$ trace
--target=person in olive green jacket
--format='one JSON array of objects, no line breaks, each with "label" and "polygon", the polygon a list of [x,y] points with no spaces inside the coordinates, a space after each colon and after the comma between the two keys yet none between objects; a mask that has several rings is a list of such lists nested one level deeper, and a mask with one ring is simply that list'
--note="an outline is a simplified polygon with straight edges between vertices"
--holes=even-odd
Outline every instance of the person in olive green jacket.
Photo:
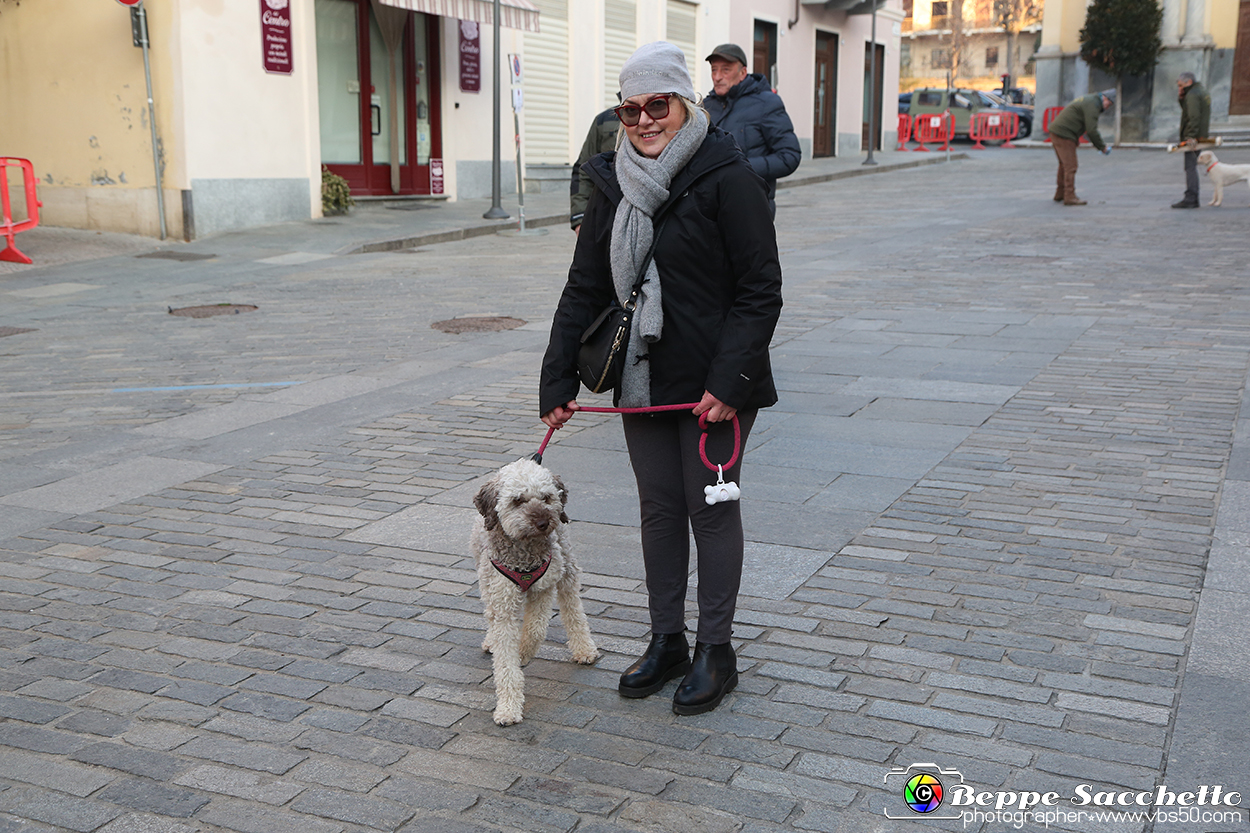
[{"label": "person in olive green jacket", "polygon": [[620,126],[619,122],[613,108],[608,108],[596,116],[587,135],[571,174],[570,199],[570,226],[576,233],[582,223],[585,211],[594,186],[590,177],[581,171],[582,166],[599,153],[615,150]]},{"label": "person in olive green jacket", "polygon": [[1180,141],[1194,148],[1184,152],[1184,166],[1186,177],[1186,190],[1181,201],[1173,204],[1172,208],[1199,208],[1199,178],[1197,169],[1198,143],[1207,140],[1209,134],[1211,97],[1202,84],[1197,82],[1193,73],[1183,72],[1177,78],[1178,98],[1181,108]]},{"label": "person in olive green jacket", "polygon": [[1059,163],[1054,200],[1069,205],[1085,205],[1086,201],[1079,199],[1075,191],[1075,178],[1078,166],[1077,155],[1078,144],[1082,135],[1086,135],[1095,148],[1106,155],[1112,150],[1105,145],[1097,126],[1099,116],[1115,102],[1116,93],[1113,88],[1085,96],[1069,103],[1049,125],[1047,131]]}]

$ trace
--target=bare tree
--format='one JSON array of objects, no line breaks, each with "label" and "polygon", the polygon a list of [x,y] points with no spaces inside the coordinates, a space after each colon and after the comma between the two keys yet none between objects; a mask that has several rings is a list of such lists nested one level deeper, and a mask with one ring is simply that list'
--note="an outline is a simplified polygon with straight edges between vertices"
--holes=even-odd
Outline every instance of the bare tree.
[{"label": "bare tree", "polygon": [[964,0],[949,0],[948,17],[948,25],[950,29],[950,81],[948,86],[954,86],[958,77],[967,40],[967,35],[965,31],[963,8]]},{"label": "bare tree", "polygon": [[1024,27],[1040,22],[1043,9],[1043,0],[992,0],[992,13],[994,25],[1003,29],[1007,37],[1007,45],[1006,68],[1008,77],[1005,87],[1013,86],[1016,79],[1016,70],[1015,65],[1017,36]]}]

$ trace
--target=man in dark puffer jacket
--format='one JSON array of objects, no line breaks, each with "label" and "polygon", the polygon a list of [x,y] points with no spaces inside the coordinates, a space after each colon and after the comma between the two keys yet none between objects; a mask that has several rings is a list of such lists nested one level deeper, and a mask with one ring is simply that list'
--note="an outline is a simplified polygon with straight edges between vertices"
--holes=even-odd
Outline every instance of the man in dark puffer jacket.
[{"label": "man in dark puffer jacket", "polygon": [[765,76],[759,73],[748,74],[745,53],[737,44],[721,44],[706,59],[711,65],[714,90],[702,101],[714,125],[733,135],[754,170],[767,184],[770,209],[775,218],[775,202],[776,180],[795,172],[801,160],[801,150],[791,122],[780,97],[772,91]]}]

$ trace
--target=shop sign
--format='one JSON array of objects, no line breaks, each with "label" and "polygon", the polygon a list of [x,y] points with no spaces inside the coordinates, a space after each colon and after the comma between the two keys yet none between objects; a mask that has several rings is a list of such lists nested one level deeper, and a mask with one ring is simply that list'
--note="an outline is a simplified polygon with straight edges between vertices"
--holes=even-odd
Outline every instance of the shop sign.
[{"label": "shop sign", "polygon": [[291,20],[290,0],[260,0],[263,62],[264,70],[269,73],[290,75],[293,70]]},{"label": "shop sign", "polygon": [[460,88],[462,92],[479,93],[481,88],[481,37],[479,24],[475,21],[459,20]]},{"label": "shop sign", "polygon": [[430,177],[430,193],[433,195],[440,195],[444,193],[443,159],[439,158],[431,158],[429,163]]}]

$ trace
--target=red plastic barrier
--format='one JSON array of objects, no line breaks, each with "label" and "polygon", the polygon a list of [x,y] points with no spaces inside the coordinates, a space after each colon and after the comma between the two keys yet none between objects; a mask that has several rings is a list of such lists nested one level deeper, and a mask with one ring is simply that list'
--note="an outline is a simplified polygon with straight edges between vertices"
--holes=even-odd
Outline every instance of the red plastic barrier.
[{"label": "red plastic barrier", "polygon": [[[39,208],[42,204],[37,200],[36,189],[36,182],[32,163],[28,160],[16,158],[0,157],[0,238],[7,239],[7,245],[0,253],[0,260],[27,264],[31,264],[32,260],[16,248],[14,238],[16,233],[35,227],[39,224]],[[27,219],[19,222],[13,222],[8,180],[8,166],[20,166],[23,173]]]},{"label": "red plastic barrier", "polygon": [[[1042,126],[1042,130],[1047,133],[1050,124],[1054,119],[1064,108],[1060,106],[1046,108],[1043,115]],[[1043,141],[1048,143],[1051,141],[1049,135]]]},{"label": "red plastic barrier", "polygon": [[974,149],[984,149],[983,141],[1003,141],[1003,147],[1016,147],[1009,141],[1019,133],[1019,115],[1013,112],[989,111],[983,111],[973,114],[970,124],[969,137],[975,140]]},{"label": "red plastic barrier", "polygon": [[[1048,134],[1048,130],[1050,124],[1054,119],[1064,108],[1060,106],[1046,108],[1044,112],[1043,117],[1042,130]],[[1089,140],[1083,135],[1079,138],[1079,144],[1088,144]],[[1051,141],[1049,134],[1043,141],[1047,143]]]},{"label": "red plastic barrier", "polygon": [[949,150],[949,143],[953,135],[953,118],[948,110],[940,115],[920,115],[913,118],[914,133],[913,138],[919,145],[914,151],[921,151],[928,152],[928,148],[924,147],[925,142],[943,142],[943,146],[937,150]]},{"label": "red plastic barrier", "polygon": [[898,143],[895,151],[902,151],[907,150],[906,143],[909,139],[911,135],[912,125],[912,120],[909,114],[902,113],[898,115],[898,125],[897,129]]}]

